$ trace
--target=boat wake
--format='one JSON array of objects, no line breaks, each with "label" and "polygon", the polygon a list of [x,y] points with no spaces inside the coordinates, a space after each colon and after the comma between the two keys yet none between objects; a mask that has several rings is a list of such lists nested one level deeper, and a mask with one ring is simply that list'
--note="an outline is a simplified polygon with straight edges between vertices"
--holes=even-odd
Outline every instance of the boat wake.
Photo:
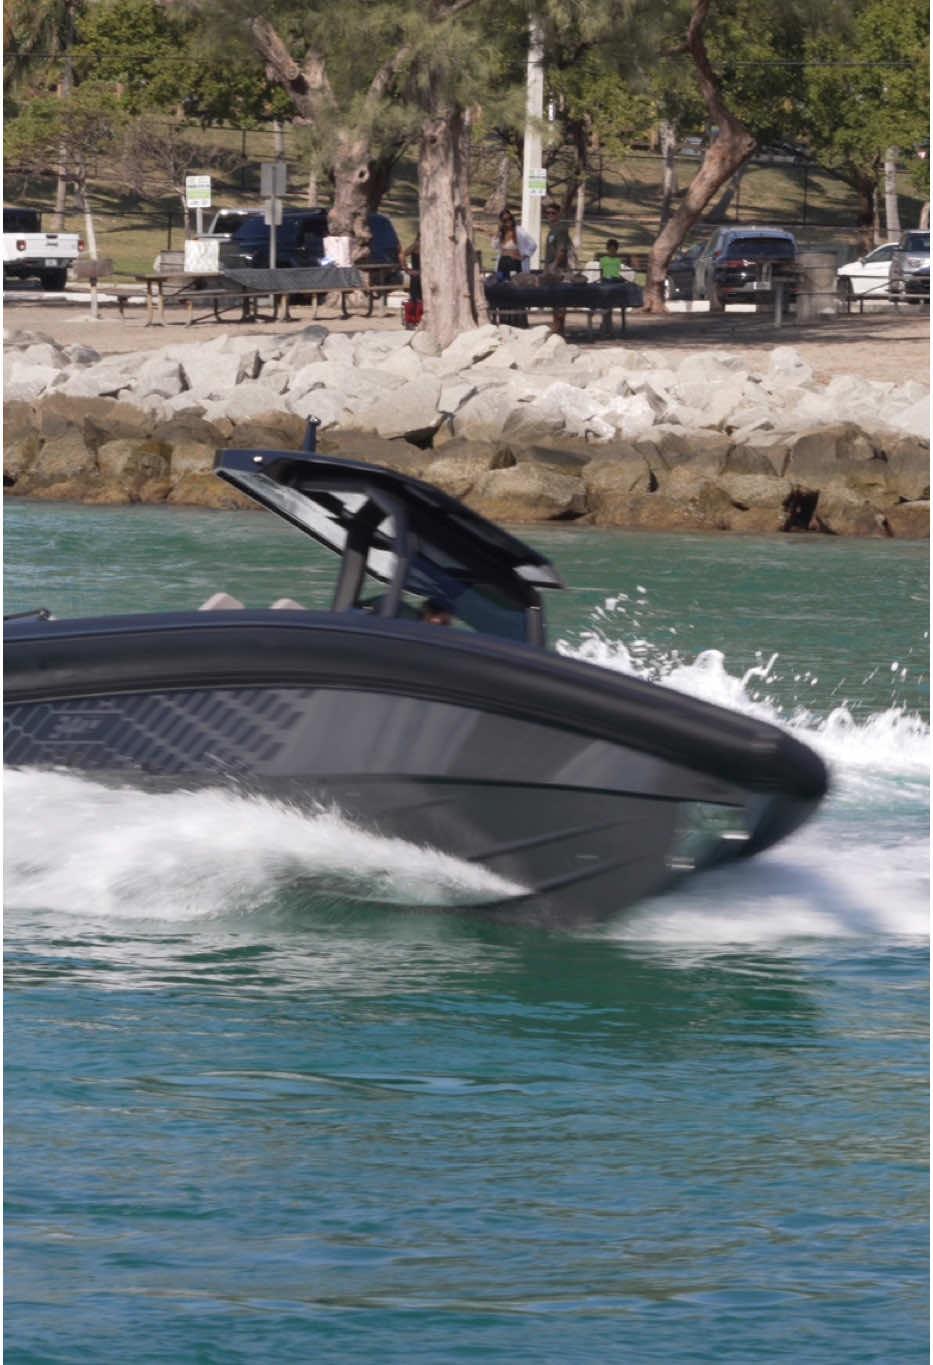
[{"label": "boat wake", "polygon": [[362,831],[331,809],[308,812],[279,802],[218,789],[158,794],[108,787],[69,773],[7,770],[5,798],[6,890],[8,904],[24,910],[53,909],[69,913],[141,920],[187,920],[250,912],[274,903],[284,890],[300,882],[315,901],[341,900],[419,906],[458,907],[515,895],[523,889],[492,873],[432,849]]},{"label": "boat wake", "polygon": [[[556,646],[557,652],[621,673],[637,677],[780,727],[817,751],[841,782],[856,781],[860,772],[868,775],[872,785],[885,776],[899,784],[916,785],[917,793],[928,790],[930,766],[930,728],[926,719],[895,703],[883,710],[859,719],[845,702],[834,706],[823,717],[798,699],[788,706],[778,699],[779,655],[757,652],[755,664],[739,675],[729,673],[723,652],[706,648],[689,661],[677,650],[661,648],[648,639],[636,638],[626,643],[612,637],[611,617],[622,601],[611,597],[576,643],[561,639]],[[792,675],[793,692],[803,693],[818,680],[805,671]],[[891,674],[906,672],[894,661],[890,666]]]}]

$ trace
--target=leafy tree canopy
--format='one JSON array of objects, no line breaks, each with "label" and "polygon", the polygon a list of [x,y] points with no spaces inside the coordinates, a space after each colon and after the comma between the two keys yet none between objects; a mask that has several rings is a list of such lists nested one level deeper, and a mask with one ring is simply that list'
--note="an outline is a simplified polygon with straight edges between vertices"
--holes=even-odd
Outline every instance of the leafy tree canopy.
[{"label": "leafy tree canopy", "polygon": [[919,188],[929,189],[929,160],[910,156],[929,136],[929,8],[925,0],[905,0],[893,7],[884,0],[870,0],[855,12],[850,36],[818,35],[807,40],[806,119],[815,150],[826,164],[873,171],[887,148],[894,145],[910,157],[911,172]]},{"label": "leafy tree canopy", "polygon": [[77,80],[111,81],[118,90],[126,110],[132,114],[155,109],[179,109],[189,118],[205,124],[229,121],[248,124],[272,117],[286,117],[292,105],[279,88],[271,85],[246,45],[229,34],[223,47],[211,44],[197,15],[177,6],[165,7],[152,0],[105,0],[90,7],[78,23],[73,59]]}]

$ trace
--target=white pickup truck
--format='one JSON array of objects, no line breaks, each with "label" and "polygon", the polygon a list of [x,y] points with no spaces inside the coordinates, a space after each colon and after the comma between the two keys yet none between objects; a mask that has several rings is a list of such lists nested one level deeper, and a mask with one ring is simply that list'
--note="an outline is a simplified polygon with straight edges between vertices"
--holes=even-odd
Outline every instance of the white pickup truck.
[{"label": "white pickup truck", "polygon": [[4,279],[37,277],[46,290],[61,290],[65,287],[68,270],[83,248],[83,241],[74,233],[42,232],[40,212],[32,209],[3,207],[3,259]]}]

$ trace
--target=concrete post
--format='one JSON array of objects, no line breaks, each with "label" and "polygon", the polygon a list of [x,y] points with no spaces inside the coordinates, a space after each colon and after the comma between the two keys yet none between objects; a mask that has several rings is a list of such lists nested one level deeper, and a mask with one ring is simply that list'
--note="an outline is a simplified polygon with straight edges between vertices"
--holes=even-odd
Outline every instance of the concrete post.
[{"label": "concrete post", "polygon": [[543,38],[540,20],[532,14],[529,25],[529,43],[527,63],[526,120],[524,140],[521,218],[522,225],[538,244],[539,252],[532,262],[533,268],[539,268],[543,262],[541,247],[541,197],[531,195],[529,182],[530,172],[542,168],[542,154],[541,122],[544,110]]},{"label": "concrete post", "polygon": [[796,313],[798,322],[809,322],[821,315],[837,312],[836,273],[837,260],[835,252],[809,250],[799,252],[797,260],[799,275],[797,290]]}]

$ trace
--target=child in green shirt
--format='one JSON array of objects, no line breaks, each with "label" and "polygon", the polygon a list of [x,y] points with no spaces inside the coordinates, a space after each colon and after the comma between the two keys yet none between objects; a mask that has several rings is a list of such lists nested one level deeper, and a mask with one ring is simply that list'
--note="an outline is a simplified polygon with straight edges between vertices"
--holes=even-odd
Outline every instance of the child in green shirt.
[{"label": "child in green shirt", "polygon": [[621,279],[621,268],[623,263],[618,251],[619,245],[617,239],[608,239],[606,245],[606,253],[599,258],[600,278],[603,282]]}]

